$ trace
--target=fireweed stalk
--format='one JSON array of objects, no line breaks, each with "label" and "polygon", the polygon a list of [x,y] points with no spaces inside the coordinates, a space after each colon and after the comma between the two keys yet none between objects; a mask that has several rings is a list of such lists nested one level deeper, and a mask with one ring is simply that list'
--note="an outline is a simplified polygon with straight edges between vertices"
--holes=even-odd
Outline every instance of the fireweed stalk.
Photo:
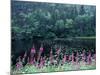
[{"label": "fireweed stalk", "polygon": [[16,64],[16,69],[19,70],[23,67],[20,55],[18,58],[18,62]]},{"label": "fireweed stalk", "polygon": [[23,57],[22,62],[25,63],[25,59],[27,55],[27,53],[26,51]]},{"label": "fireweed stalk", "polygon": [[82,55],[82,61],[85,62],[85,50],[83,50]]},{"label": "fireweed stalk", "polygon": [[63,58],[62,64],[65,64],[66,60],[66,53]]},{"label": "fireweed stalk", "polygon": [[35,48],[32,48],[31,51],[32,54],[35,54]]},{"label": "fireweed stalk", "polygon": [[91,61],[92,56],[91,58],[91,54],[90,50],[87,58],[87,59],[89,66],[91,64],[92,60]]},{"label": "fireweed stalk", "polygon": [[50,59],[50,63],[53,64],[53,57],[52,50],[51,48],[50,54],[50,58],[48,59]]},{"label": "fireweed stalk", "polygon": [[43,68],[43,67],[45,64],[45,58],[41,57],[40,60],[39,68]]},{"label": "fireweed stalk", "polygon": [[31,56],[31,57],[35,57],[34,56],[36,52],[35,47],[34,49],[34,44],[33,47],[31,49],[31,54],[30,52]]},{"label": "fireweed stalk", "polygon": [[75,56],[74,58],[74,52],[72,52],[72,64],[74,64],[74,60]]},{"label": "fireweed stalk", "polygon": [[37,61],[38,64],[40,59],[40,58],[43,51],[44,51],[43,46],[44,45],[41,45],[38,56]]},{"label": "fireweed stalk", "polygon": [[34,44],[33,47],[31,49],[30,55],[31,57],[29,59],[29,63],[32,64],[34,63],[35,59],[35,55],[36,51],[34,47]]},{"label": "fireweed stalk", "polygon": [[32,66],[33,64],[33,58],[30,58],[30,62],[29,62]]},{"label": "fireweed stalk", "polygon": [[59,60],[59,56],[61,51],[61,47],[56,49],[57,56],[58,57],[56,58],[58,62]]},{"label": "fireweed stalk", "polygon": [[68,55],[68,61],[69,63],[72,59],[72,56],[70,55]]},{"label": "fireweed stalk", "polygon": [[78,64],[79,60],[79,54],[77,50],[76,57],[76,64]]},{"label": "fireweed stalk", "polygon": [[58,49],[57,47],[56,52],[58,56],[61,50],[61,47],[59,48]]}]

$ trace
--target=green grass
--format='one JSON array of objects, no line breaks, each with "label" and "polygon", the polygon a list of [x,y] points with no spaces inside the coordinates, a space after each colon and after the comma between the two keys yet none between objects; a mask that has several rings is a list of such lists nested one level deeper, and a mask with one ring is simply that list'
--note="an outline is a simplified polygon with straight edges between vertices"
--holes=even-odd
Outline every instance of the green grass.
[{"label": "green grass", "polygon": [[96,69],[96,65],[95,62],[91,62],[93,63],[90,65],[89,65],[85,63],[81,62],[78,64],[67,63],[62,66],[61,65],[57,66],[52,65],[54,66],[46,66],[48,67],[44,66],[43,68],[38,68],[32,65],[27,65],[19,70],[14,69],[13,68],[12,73],[15,74],[22,73],[20,74],[25,73],[35,73],[48,72],[56,72],[61,71],[59,72],[64,71],[69,71],[82,70],[91,70]]}]

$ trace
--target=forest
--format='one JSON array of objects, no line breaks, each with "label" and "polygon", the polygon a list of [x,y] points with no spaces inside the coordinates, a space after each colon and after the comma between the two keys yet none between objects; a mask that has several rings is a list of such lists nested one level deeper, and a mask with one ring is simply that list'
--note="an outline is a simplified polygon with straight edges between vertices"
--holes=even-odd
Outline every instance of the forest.
[{"label": "forest", "polygon": [[[91,63],[90,58],[94,58],[95,60],[96,49],[95,45],[96,35],[96,6],[90,5],[86,5],[66,4],[55,3],[37,2],[33,2],[15,1],[11,1],[11,43],[12,41],[11,48],[11,56],[12,66],[16,64],[18,60],[20,62],[24,57],[24,65],[20,65],[23,66],[24,66],[29,62],[33,60],[34,60],[36,68],[38,63],[38,67],[40,67],[42,64],[42,68],[44,66],[43,62],[53,61],[53,59],[56,59],[57,61],[56,66],[60,65],[65,64],[63,63],[71,61],[73,62],[77,62],[78,64],[79,60],[77,59],[79,56],[77,55],[80,55],[80,59],[81,61],[83,58],[83,61]],[[46,71],[42,70],[38,72],[51,72],[51,71]],[[53,68],[55,63],[53,63],[51,64],[48,65],[53,65]],[[81,57],[81,54],[83,54],[83,57]],[[62,61],[64,62],[61,64],[60,63]],[[72,56],[71,59],[70,58],[69,60],[70,56]],[[60,70],[62,71],[66,70],[65,68],[64,70]],[[53,70],[52,71],[57,71],[53,69]],[[50,66],[49,66],[50,70],[51,69]],[[23,72],[26,73],[26,72],[27,71]],[[31,71],[28,72],[31,73]],[[34,63],[30,63],[33,64],[34,64]]]},{"label": "forest", "polygon": [[12,12],[11,16],[12,20],[12,39],[29,39],[34,37],[35,38],[40,37],[44,39],[57,38],[63,38],[74,37],[78,37],[95,36],[95,31],[96,26],[95,22],[96,12],[95,6],[81,5],[59,4],[41,3],[38,4],[37,2],[33,3],[29,2],[14,2],[16,1],[12,2]]}]

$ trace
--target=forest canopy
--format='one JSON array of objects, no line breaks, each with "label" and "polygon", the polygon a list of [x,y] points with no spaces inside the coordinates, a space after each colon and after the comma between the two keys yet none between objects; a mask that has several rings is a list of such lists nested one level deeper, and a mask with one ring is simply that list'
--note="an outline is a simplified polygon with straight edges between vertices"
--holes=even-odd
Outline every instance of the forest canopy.
[{"label": "forest canopy", "polygon": [[37,38],[50,39],[60,38],[77,37],[88,37],[95,36],[96,28],[96,21],[95,23],[96,15],[96,8],[95,6],[85,5],[78,5],[68,4],[50,3],[29,2],[13,1],[11,3],[12,6],[10,7],[12,8],[11,13],[11,20],[12,28],[11,26],[12,34],[12,39],[28,39]]}]

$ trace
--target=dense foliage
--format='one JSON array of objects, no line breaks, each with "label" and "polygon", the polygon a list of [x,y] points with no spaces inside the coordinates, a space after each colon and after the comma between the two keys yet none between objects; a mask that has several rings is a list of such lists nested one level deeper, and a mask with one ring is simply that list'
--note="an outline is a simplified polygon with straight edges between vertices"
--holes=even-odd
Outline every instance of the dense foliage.
[{"label": "dense foliage", "polygon": [[82,36],[95,36],[95,25],[96,27],[95,20],[95,16],[96,18],[95,12],[96,14],[95,10],[96,10],[95,6],[81,5],[58,4],[59,3],[53,4],[55,3],[48,3],[30,2],[12,1],[12,7],[11,5],[12,11],[11,9],[12,15],[11,19],[12,27],[12,39],[29,39],[36,38],[49,39],[54,38],[52,39],[59,38],[64,38]]}]

